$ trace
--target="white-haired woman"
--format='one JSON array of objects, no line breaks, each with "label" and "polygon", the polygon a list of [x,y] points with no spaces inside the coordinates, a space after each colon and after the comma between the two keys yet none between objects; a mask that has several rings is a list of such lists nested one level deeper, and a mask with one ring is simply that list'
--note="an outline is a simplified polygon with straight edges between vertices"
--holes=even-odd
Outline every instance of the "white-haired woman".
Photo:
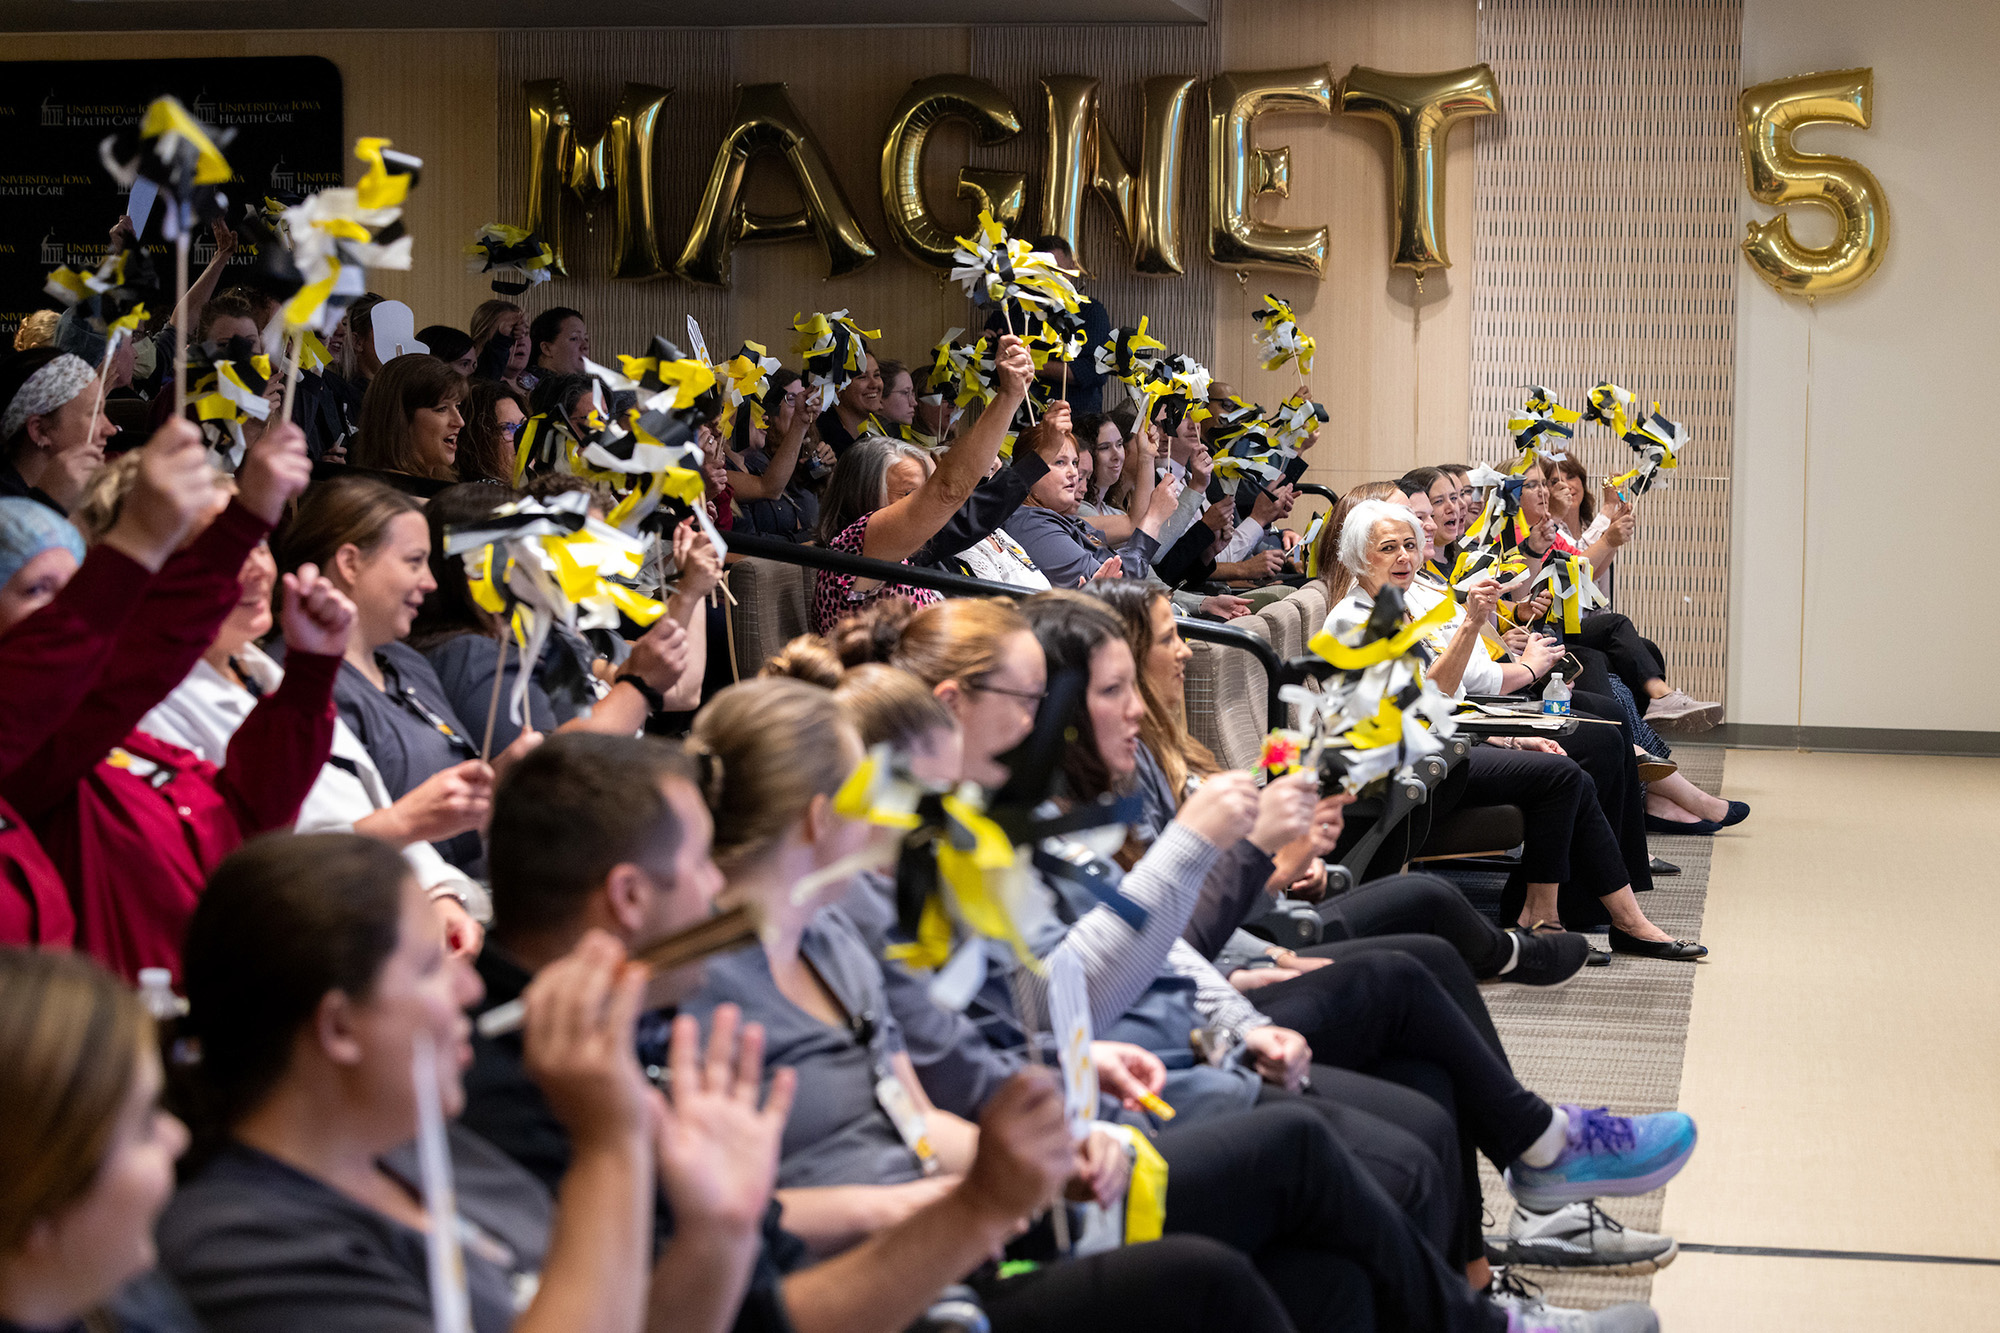
[{"label": "white-haired woman", "polygon": [[[1431,795],[1433,822],[1460,804],[1519,806],[1525,823],[1522,860],[1502,894],[1502,911],[1525,928],[1560,930],[1564,915],[1581,924],[1608,919],[1611,951],[1672,960],[1692,960],[1708,953],[1704,945],[1672,938],[1646,918],[1635,898],[1632,859],[1607,820],[1592,774],[1553,740],[1501,737],[1473,748],[1468,760]],[[1420,521],[1405,505],[1369,499],[1351,509],[1339,535],[1338,554],[1356,585],[1329,613],[1326,627],[1338,636],[1369,620],[1385,586],[1407,597],[1425,558],[1426,536]],[[1441,647],[1424,640],[1417,649],[1429,662],[1427,673],[1440,689],[1458,693],[1469,671],[1483,673],[1494,665],[1478,648],[1478,626],[1500,596],[1497,582],[1483,578],[1467,589],[1465,608]],[[1615,729],[1585,724],[1567,742],[1581,749],[1608,746],[1615,751],[1625,749]],[[1625,756],[1609,755],[1591,768],[1614,772]],[[1642,840],[1637,852],[1642,867],[1646,856]]]}]

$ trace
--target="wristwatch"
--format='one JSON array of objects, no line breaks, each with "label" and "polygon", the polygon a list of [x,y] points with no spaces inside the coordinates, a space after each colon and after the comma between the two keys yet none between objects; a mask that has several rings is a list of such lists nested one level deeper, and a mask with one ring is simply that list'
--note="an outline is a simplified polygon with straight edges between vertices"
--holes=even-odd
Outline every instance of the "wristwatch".
[{"label": "wristwatch", "polygon": [[614,683],[627,683],[639,692],[647,704],[650,712],[656,713],[664,710],[666,702],[663,693],[653,687],[635,672],[629,671],[614,677]]}]

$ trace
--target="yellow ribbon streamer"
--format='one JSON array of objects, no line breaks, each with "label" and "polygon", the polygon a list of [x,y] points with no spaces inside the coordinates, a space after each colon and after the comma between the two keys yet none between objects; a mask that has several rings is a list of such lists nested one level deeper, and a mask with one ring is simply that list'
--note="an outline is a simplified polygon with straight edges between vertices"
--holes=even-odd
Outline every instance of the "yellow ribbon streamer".
[{"label": "yellow ribbon streamer", "polygon": [[1328,630],[1322,629],[1309,643],[1310,650],[1342,670],[1360,670],[1402,656],[1432,628],[1447,623],[1455,612],[1455,602],[1445,598],[1423,616],[1405,626],[1392,636],[1354,647],[1344,644]]}]

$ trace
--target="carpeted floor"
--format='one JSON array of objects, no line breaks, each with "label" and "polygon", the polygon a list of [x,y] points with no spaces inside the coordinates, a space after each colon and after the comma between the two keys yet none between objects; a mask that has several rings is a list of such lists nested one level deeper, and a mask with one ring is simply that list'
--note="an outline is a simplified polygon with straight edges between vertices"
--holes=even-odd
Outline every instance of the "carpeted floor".
[{"label": "carpeted floor", "polygon": [[[1588,968],[1568,985],[1553,991],[1511,986],[1486,988],[1489,1008],[1522,1083],[1551,1100],[1637,1113],[1671,1109],[1677,1105],[1695,971],[1700,964],[1669,963],[1615,956],[1607,968]],[[1654,836],[1649,840],[1653,854],[1683,867],[1681,876],[1658,878],[1654,891],[1639,900],[1649,919],[1678,938],[1700,938],[1713,840],[1703,837]],[[1650,1297],[1651,1277],[1612,1278],[1523,1269],[1520,1275],[1540,1284],[1551,1304],[1592,1308]],[[1673,751],[1684,775],[1705,791],[1720,792],[1725,750],[1681,743]],[[1648,1231],[1658,1229],[1665,1189],[1639,1198],[1603,1201],[1604,1211],[1619,1221]],[[1512,1204],[1496,1171],[1481,1159],[1489,1231],[1503,1230]],[[1447,871],[1477,904],[1496,913],[1501,876]]]}]

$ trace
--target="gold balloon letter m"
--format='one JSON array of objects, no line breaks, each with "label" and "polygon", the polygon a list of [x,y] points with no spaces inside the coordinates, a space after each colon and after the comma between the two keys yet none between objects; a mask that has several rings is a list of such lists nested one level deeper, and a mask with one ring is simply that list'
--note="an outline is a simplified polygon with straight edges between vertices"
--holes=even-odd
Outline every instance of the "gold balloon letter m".
[{"label": "gold balloon letter m", "polygon": [[1794,131],[1809,123],[1835,123],[1869,127],[1873,70],[1865,68],[1803,75],[1748,87],[1739,100],[1740,149],[1747,187],[1754,198],[1765,204],[1813,203],[1832,211],[1839,222],[1839,235],[1823,250],[1802,246],[1794,239],[1785,213],[1767,222],[1749,222],[1742,248],[1752,267],[1777,290],[1814,298],[1847,290],[1865,280],[1881,262],[1889,238],[1887,201],[1875,176],[1860,164],[1844,157],[1799,152],[1793,145]]},{"label": "gold balloon letter m", "polygon": [[561,78],[525,82],[529,127],[529,194],[525,227],[549,241],[557,273],[566,273],[562,197],[567,189],[588,203],[607,191],[613,196],[614,246],[611,277],[646,280],[666,273],[653,229],[654,135],[660,112],[672,90],[643,84],[627,83],[605,132],[589,146],[579,142]]}]

